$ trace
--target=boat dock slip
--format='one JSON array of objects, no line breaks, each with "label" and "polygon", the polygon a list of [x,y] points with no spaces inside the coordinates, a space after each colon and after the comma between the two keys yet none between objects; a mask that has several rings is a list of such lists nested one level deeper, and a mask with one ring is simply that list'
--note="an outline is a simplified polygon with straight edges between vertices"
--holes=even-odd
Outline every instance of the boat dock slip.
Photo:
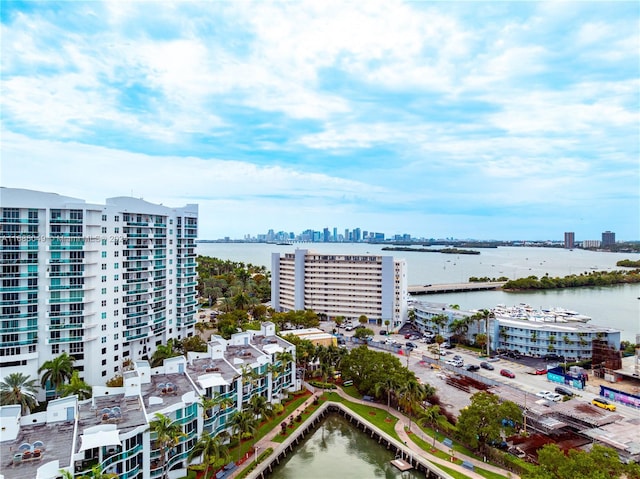
[{"label": "boat dock slip", "polygon": [[492,290],[500,289],[506,282],[502,281],[500,282],[477,282],[446,284],[433,284],[421,286],[419,285],[409,285],[407,289],[410,295],[421,294],[432,294],[458,292]]},{"label": "boat dock slip", "polygon": [[406,462],[401,459],[395,459],[389,462],[401,471],[406,471],[412,469],[412,465]]}]

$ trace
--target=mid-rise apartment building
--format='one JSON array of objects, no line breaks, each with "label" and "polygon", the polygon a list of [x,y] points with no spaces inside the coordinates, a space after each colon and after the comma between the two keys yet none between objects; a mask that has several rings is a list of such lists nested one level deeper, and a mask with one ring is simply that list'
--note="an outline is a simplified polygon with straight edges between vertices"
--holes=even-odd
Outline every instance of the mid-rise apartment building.
[{"label": "mid-rise apartment building", "polygon": [[575,233],[573,232],[565,232],[564,235],[564,248],[569,249],[573,249],[575,245]]},{"label": "mid-rise apartment building", "polygon": [[[124,387],[115,388],[95,386],[92,399],[79,401],[75,395],[50,401],[45,412],[22,416],[20,405],[0,406],[0,455],[3,459],[2,473],[5,479],[37,478],[42,479],[59,479],[62,470],[69,471],[74,478],[86,477],[96,465],[105,473],[115,473],[119,479],[153,479],[166,477],[162,469],[168,470],[168,477],[185,477],[188,464],[187,457],[203,432],[215,436],[224,432],[232,435],[231,419],[236,412],[245,410],[252,397],[262,395],[270,403],[279,403],[286,392],[296,389],[295,346],[275,334],[275,324],[265,321],[259,330],[234,334],[229,340],[214,336],[208,344],[207,352],[188,354],[166,359],[161,367],[151,368],[148,361],[136,361],[123,373]],[[168,417],[170,422],[179,424],[183,435],[173,447],[161,450],[151,426],[157,414]],[[226,403],[204,411],[202,398],[226,398]]]},{"label": "mid-rise apartment building", "polygon": [[16,371],[38,379],[38,368],[46,361],[66,352],[75,358],[75,366],[84,380],[93,385],[103,384],[119,372],[124,361],[149,358],[157,346],[173,338],[180,339],[193,334],[196,317],[196,283],[195,240],[197,236],[198,206],[192,204],[179,208],[172,208],[129,197],[110,198],[103,204],[90,204],[80,199],[24,189],[0,188],[0,269],[1,274],[0,307],[0,367],[3,377]]},{"label": "mid-rise apartment building", "polygon": [[601,245],[604,247],[613,246],[616,244],[615,234],[616,233],[608,230],[602,233],[602,241]]},{"label": "mid-rise apartment building", "polygon": [[406,319],[407,303],[407,287],[406,262],[401,259],[395,259],[391,256],[335,254],[317,253],[304,249],[296,249],[294,253],[287,253],[282,256],[278,253],[272,254],[272,307],[277,311],[285,311],[309,309],[319,314],[325,314],[330,319],[343,315],[347,320],[356,320],[362,315],[366,315],[371,322],[382,322],[389,320],[391,325],[398,326]]}]

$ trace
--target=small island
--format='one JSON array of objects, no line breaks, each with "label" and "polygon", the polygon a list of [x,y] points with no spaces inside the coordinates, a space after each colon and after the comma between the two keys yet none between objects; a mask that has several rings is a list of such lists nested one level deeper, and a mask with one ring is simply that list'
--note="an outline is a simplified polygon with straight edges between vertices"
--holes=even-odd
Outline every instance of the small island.
[{"label": "small island", "polygon": [[540,278],[534,275],[524,278],[508,281],[503,285],[502,289],[507,291],[540,290],[569,288],[599,286],[606,286],[620,284],[640,283],[640,269],[636,269],[632,271],[601,271],[585,272],[578,275],[571,275],[563,277],[557,277],[553,278],[546,275]]},{"label": "small island", "polygon": [[441,249],[425,248],[399,247],[383,247],[382,250],[387,251],[419,252],[427,252],[449,254],[459,254],[474,255],[478,255],[481,253],[479,251],[454,248],[445,248]]},{"label": "small island", "polygon": [[621,267],[636,268],[640,268],[640,260],[632,260],[627,259],[619,261],[618,261],[615,266]]}]

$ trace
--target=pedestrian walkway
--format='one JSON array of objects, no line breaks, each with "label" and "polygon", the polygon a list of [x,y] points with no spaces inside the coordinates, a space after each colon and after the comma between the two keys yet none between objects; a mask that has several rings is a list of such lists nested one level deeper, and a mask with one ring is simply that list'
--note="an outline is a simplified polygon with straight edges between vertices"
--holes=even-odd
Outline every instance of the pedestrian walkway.
[{"label": "pedestrian walkway", "polygon": [[[395,425],[395,432],[403,443],[418,456],[435,464],[439,464],[454,470],[470,478],[484,478],[481,475],[462,466],[430,454],[412,441],[411,436],[416,433],[408,434],[404,427],[409,425],[409,418],[400,412],[395,410],[391,410],[387,412],[398,419]],[[476,467],[515,479],[519,479],[518,475],[487,463],[455,451],[455,458],[474,465]],[[371,406],[371,402],[353,398],[347,394],[340,388],[336,391],[342,397],[350,401]],[[440,450],[449,454],[452,449],[441,442],[436,441],[435,446]],[[432,443],[432,438],[425,436],[423,432],[416,426],[418,437],[428,443]]]},{"label": "pedestrian walkway", "polygon": [[[483,479],[482,475],[463,466],[438,457],[429,453],[413,442],[411,436],[415,434],[427,443],[431,443],[432,439],[426,435],[416,426],[417,433],[408,434],[404,427],[409,425],[409,418],[397,410],[389,410],[389,414],[395,416],[398,420],[395,425],[395,432],[408,449],[416,456],[437,465],[441,465],[456,471],[471,479]],[[519,479],[518,475],[455,451],[455,458],[482,469],[515,479]],[[267,448],[277,449],[281,444],[272,440],[280,431],[280,427],[275,427],[254,444],[258,449],[258,456]],[[300,414],[312,403],[318,395],[314,394],[282,421],[287,422]],[[351,402],[372,406],[372,402],[354,398],[345,393],[341,387],[334,391],[343,398]],[[440,442],[436,442],[435,447],[449,455],[452,448]],[[233,479],[245,468],[239,467],[224,479]],[[254,457],[249,457],[246,462],[251,462]],[[307,385],[308,389],[314,391],[313,387]]]}]

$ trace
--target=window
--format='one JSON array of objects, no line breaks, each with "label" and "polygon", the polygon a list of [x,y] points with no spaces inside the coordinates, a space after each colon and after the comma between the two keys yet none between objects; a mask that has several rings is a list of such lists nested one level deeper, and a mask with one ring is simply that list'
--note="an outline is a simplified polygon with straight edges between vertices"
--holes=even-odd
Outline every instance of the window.
[{"label": "window", "polygon": [[101,241],[101,245],[104,246],[108,245],[107,244],[107,240],[106,239],[102,239]]},{"label": "window", "polygon": [[114,347],[114,351],[117,351],[119,349],[119,345],[117,344],[115,344]]},{"label": "window", "polygon": [[102,270],[106,270],[107,269],[107,265],[105,264],[101,264],[101,268]]},{"label": "window", "polygon": [[102,337],[101,339],[101,343],[104,344],[107,342],[107,338],[106,337]]},{"label": "window", "polygon": [[119,227],[115,227],[114,229],[114,233],[118,234],[119,232]]},{"label": "window", "polygon": [[103,214],[102,217],[102,221],[107,221],[107,215]]},{"label": "window", "polygon": [[101,257],[104,258],[108,257],[107,256],[107,252],[106,251],[102,251],[101,253]]},{"label": "window", "polygon": [[114,252],[114,257],[118,257],[119,256],[119,252],[117,251]]},{"label": "window", "polygon": [[119,291],[119,286],[115,286],[114,289],[114,293],[120,292]]},{"label": "window", "polygon": [[101,361],[101,365],[104,366],[106,365],[106,359],[104,359]]},{"label": "window", "polygon": [[104,377],[106,376],[106,371],[102,371],[101,375]]},{"label": "window", "polygon": [[107,350],[106,348],[102,348],[102,353],[103,355],[106,354]]},{"label": "window", "polygon": [[107,327],[106,324],[103,324],[101,327],[101,329],[102,331],[106,331]]},{"label": "window", "polygon": [[115,274],[117,275],[114,275],[114,280],[117,281],[119,280],[119,275]]},{"label": "window", "polygon": [[114,340],[118,340],[119,336],[117,332],[115,335],[114,333]]},{"label": "window", "polygon": [[114,215],[114,220],[115,222],[119,222],[119,217],[117,214],[115,217]]},{"label": "window", "polygon": [[115,317],[117,317],[119,315],[119,311],[118,310],[114,310],[113,315]]},{"label": "window", "polygon": [[107,314],[106,312],[102,312],[101,315],[101,319],[106,319],[106,314]]},{"label": "window", "polygon": [[102,276],[101,278],[101,282],[106,282],[107,280],[107,276]]},{"label": "window", "polygon": [[119,327],[119,323],[118,322],[114,322],[114,323],[113,327],[116,328],[118,328]]},{"label": "window", "polygon": [[104,299],[101,303],[102,308],[103,307],[106,307],[107,303],[106,299],[105,301]]},{"label": "window", "polygon": [[60,345],[58,344],[53,344],[51,350],[52,350],[52,354],[56,355],[59,354],[60,350]]},{"label": "window", "polygon": [[118,304],[119,303],[119,299],[117,298],[114,299],[114,304]]},{"label": "window", "polygon": [[102,288],[101,290],[101,294],[103,294],[103,295],[107,293],[106,288]]},{"label": "window", "polygon": [[119,268],[119,264],[118,263],[114,263],[114,269],[118,269]]}]

